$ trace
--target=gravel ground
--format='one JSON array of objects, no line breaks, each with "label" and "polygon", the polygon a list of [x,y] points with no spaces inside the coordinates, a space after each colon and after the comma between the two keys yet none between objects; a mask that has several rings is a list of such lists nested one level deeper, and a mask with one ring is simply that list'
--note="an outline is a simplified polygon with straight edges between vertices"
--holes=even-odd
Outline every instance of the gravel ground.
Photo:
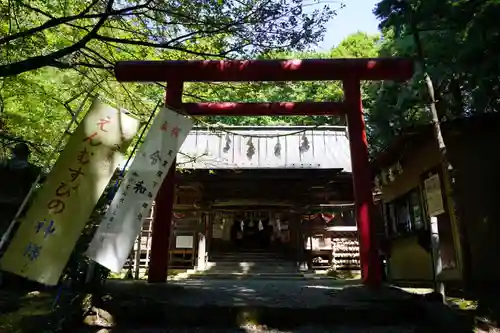
[{"label": "gravel ground", "polygon": [[[114,329],[109,333],[122,333],[199,332],[290,333],[318,333],[322,332],[343,333],[384,333],[409,332],[428,333],[437,331],[458,333],[464,331],[454,328],[456,317],[448,314],[439,307],[430,311],[433,317],[442,317],[448,322],[445,326],[453,329],[442,330],[442,325],[429,327],[430,322],[419,316],[431,316],[415,304],[415,297],[396,289],[384,288],[376,291],[361,287],[355,287],[355,282],[327,280],[274,280],[253,279],[249,280],[200,280],[173,281],[163,285],[150,285],[137,281],[123,281],[106,284],[107,291],[114,296],[110,299],[117,306],[109,308],[112,314],[121,313],[117,317],[117,322],[128,323]],[[258,326],[234,327],[239,322],[267,324],[281,329],[275,329]],[[144,310],[141,314],[137,314],[138,307]],[[227,324],[226,328],[219,328],[223,323]],[[168,327],[166,328],[148,328],[146,327]],[[158,319],[153,322],[150,318]]]},{"label": "gravel ground", "polygon": [[350,327],[345,326],[337,327],[331,327],[309,326],[299,327],[290,331],[284,331],[252,326],[247,326],[240,328],[232,328],[219,329],[198,327],[188,328],[162,329],[144,329],[120,331],[118,332],[113,331],[109,333],[320,333],[324,332],[333,333],[411,333],[416,332],[416,328],[412,327],[395,327],[393,326],[389,327],[385,326],[372,328]]},{"label": "gravel ground", "polygon": [[[113,293],[118,292],[123,295],[140,295],[144,298],[151,298],[155,299],[164,298],[166,303],[173,303],[183,306],[200,306],[215,305],[226,306],[230,305],[239,306],[266,306],[296,308],[314,308],[334,304],[337,295],[345,286],[358,284],[355,282],[346,282],[330,280],[320,280],[316,281],[306,280],[272,280],[256,279],[254,280],[200,280],[171,281],[166,285],[153,286],[140,281],[111,281],[106,284],[106,289]],[[175,293],[174,297],[168,297]]]}]

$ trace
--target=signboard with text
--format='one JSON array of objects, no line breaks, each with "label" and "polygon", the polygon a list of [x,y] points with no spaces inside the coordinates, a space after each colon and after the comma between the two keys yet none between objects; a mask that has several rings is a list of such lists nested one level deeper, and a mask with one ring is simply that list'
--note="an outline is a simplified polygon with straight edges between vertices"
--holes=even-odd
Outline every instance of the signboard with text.
[{"label": "signboard with text", "polygon": [[424,180],[424,185],[427,204],[428,213],[430,217],[437,216],[445,212],[443,202],[441,187],[440,179],[438,174],[435,174]]},{"label": "signboard with text", "polygon": [[163,108],[156,117],[122,182],[87,251],[87,256],[103,266],[114,272],[119,272],[125,263],[140,232],[144,219],[148,217],[148,213],[160,187],[175,158],[177,153],[193,125],[193,121],[167,108]]}]

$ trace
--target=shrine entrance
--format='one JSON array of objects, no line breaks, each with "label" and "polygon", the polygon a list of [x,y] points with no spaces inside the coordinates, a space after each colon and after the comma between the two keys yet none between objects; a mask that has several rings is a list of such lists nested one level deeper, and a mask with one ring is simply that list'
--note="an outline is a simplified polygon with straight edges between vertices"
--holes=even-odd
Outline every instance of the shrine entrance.
[{"label": "shrine entrance", "polygon": [[271,245],[272,229],[271,231],[272,226],[269,219],[270,218],[254,216],[247,218],[247,216],[236,214],[235,219],[230,223],[231,233],[230,239],[233,244],[236,251],[245,250],[269,250]]},{"label": "shrine entrance", "polygon": [[[215,254],[225,253],[239,253],[249,251],[255,251],[283,253],[287,251],[291,242],[289,232],[288,220],[285,219],[285,224],[277,222],[276,216],[287,217],[286,208],[269,210],[264,207],[260,207],[257,209],[249,209],[241,206],[238,210],[213,210],[211,220],[211,228],[209,257]],[[214,233],[218,231],[218,236]]]},{"label": "shrine entrance", "polygon": [[[361,98],[361,80],[408,80],[413,74],[413,64],[411,60],[391,58],[389,59],[332,59],[310,60],[208,61],[136,61],[118,62],[114,69],[118,82],[167,82],[166,99],[166,106],[194,116],[227,116],[326,115],[346,117],[350,144],[355,202],[355,213],[358,229],[362,278],[365,285],[376,287],[381,285],[382,276],[372,217],[374,212],[371,169],[368,154],[368,149]],[[314,102],[246,103],[225,103],[219,102],[197,103],[182,103],[183,82],[301,81],[326,81],[328,80],[341,80],[344,88],[344,101]],[[162,283],[166,282],[168,266],[169,239],[174,198],[175,168],[173,167],[165,179],[156,199],[157,209],[153,227],[151,257],[148,281]]]}]

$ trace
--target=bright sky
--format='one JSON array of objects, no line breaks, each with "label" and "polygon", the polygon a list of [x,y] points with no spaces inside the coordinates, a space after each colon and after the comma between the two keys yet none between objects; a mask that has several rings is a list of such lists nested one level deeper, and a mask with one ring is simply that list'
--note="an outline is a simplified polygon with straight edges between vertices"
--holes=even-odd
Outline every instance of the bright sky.
[{"label": "bright sky", "polygon": [[374,34],[378,32],[378,21],[372,12],[376,4],[380,0],[341,0],[346,4],[344,8],[338,11],[338,15],[330,22],[327,25],[327,31],[323,42],[321,42],[318,49],[321,50],[328,50],[340,43],[343,39],[349,35],[359,31],[368,33],[369,34]]}]

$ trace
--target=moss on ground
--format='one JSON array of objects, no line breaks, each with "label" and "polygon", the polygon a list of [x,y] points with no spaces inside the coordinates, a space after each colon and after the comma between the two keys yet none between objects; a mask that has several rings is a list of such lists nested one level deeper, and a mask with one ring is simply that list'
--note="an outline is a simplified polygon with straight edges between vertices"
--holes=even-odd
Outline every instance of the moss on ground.
[{"label": "moss on ground", "polygon": [[333,278],[340,280],[356,280],[361,279],[361,273],[358,271],[353,271],[345,270],[347,271],[339,270],[335,270],[331,269],[327,271],[326,275]]},{"label": "moss on ground", "polygon": [[41,319],[45,317],[48,318],[52,310],[53,295],[46,293],[42,293],[34,291],[36,292],[25,293],[23,294],[19,292],[0,292],[0,311],[2,314],[0,317],[0,332],[5,333],[15,333],[36,332],[40,332],[40,320],[33,320],[35,317]]},{"label": "moss on ground", "polygon": [[[125,279],[129,273],[129,269],[124,269],[126,270],[123,270],[119,273],[115,273],[111,272],[108,278],[111,279]],[[169,269],[168,272],[168,277],[173,277],[179,274],[184,273],[188,271],[188,269]],[[144,275],[140,276],[139,280],[145,280],[147,279],[147,275]]]},{"label": "moss on ground", "polygon": [[[54,294],[49,292],[33,292],[27,293],[22,291],[0,291],[0,333],[35,333],[53,332],[53,330],[45,330],[44,327],[48,327],[52,312],[52,304],[54,300]],[[447,299],[449,304],[460,310],[474,321],[476,315],[477,301],[461,298],[448,297]],[[240,324],[249,324],[256,325],[259,321],[258,313],[254,311],[248,310],[238,314],[237,321]],[[82,303],[88,303],[87,297],[80,302],[75,302],[76,307],[89,308]],[[170,271],[171,274],[178,274],[184,272],[184,270]],[[413,292],[418,293],[416,288]],[[412,292],[412,290],[407,290],[403,288],[407,291]]]},{"label": "moss on ground", "polygon": [[458,309],[466,311],[475,310],[477,309],[478,303],[476,300],[469,300],[461,298],[457,298],[449,297],[447,299],[448,303],[457,306]]}]

